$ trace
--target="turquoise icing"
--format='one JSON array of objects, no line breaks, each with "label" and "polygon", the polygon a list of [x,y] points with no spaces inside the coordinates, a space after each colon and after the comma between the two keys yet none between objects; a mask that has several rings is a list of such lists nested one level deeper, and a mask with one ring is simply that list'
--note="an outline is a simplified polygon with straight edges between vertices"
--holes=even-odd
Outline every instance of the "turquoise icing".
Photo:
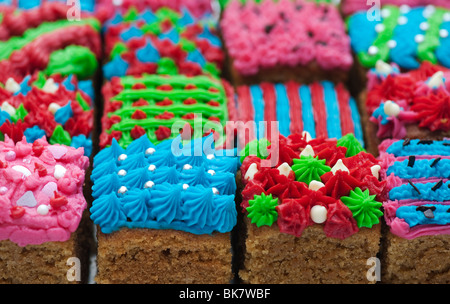
[{"label": "turquoise icing", "polygon": [[139,49],[136,53],[137,58],[140,62],[147,63],[156,63],[161,59],[160,55],[158,51],[153,45],[150,39],[146,39],[146,44],[143,48]]},{"label": "turquoise icing", "polygon": [[375,109],[372,115],[374,118],[379,119],[377,118],[382,118],[381,120],[381,124],[385,125],[385,124],[389,123],[388,117],[390,117],[385,113],[384,108],[384,102],[382,102],[379,107]]},{"label": "turquoise icing", "polygon": [[282,135],[286,137],[291,134],[290,129],[290,114],[289,97],[288,99],[286,88],[284,84],[275,84],[275,91],[277,98],[277,119],[279,123],[279,131]]},{"label": "turquoise icing", "polygon": [[264,115],[264,107],[265,107],[263,94],[261,89],[259,85],[253,85],[249,87],[253,106],[255,114],[254,115],[255,129],[255,133],[257,138],[261,138],[265,137],[265,132],[264,127],[261,122],[265,122]]},{"label": "turquoise icing", "polygon": [[178,44],[180,40],[180,37],[176,29],[174,28],[169,31],[161,34],[157,37],[162,40],[167,39],[168,39],[175,44]]},{"label": "turquoise icing", "polygon": [[304,131],[308,132],[311,136],[312,138],[316,138],[315,123],[314,118],[312,114],[313,112],[312,100],[311,93],[308,87],[306,86],[300,86],[299,89],[299,93],[302,104],[302,116]]},{"label": "turquoise icing", "polygon": [[365,145],[364,136],[361,121],[361,119],[356,101],[353,97],[350,97],[349,101],[349,105],[351,112],[351,116],[354,123],[354,134],[355,138],[359,141],[363,148]]},{"label": "turquoise icing", "polygon": [[441,159],[435,163],[436,159],[419,159],[415,161],[413,166],[408,166],[409,161],[408,159],[401,161],[394,162],[388,169],[386,173],[388,175],[393,174],[398,177],[404,179],[434,178],[446,178],[450,177],[450,158]]},{"label": "turquoise icing", "polygon": [[[91,190],[94,200],[91,210],[91,218],[101,229],[103,233],[110,233],[124,227],[132,228],[175,229],[197,234],[210,234],[214,232],[230,232],[236,224],[237,211],[235,207],[234,196],[236,190],[235,175],[238,164],[236,156],[217,156],[206,147],[208,138],[182,143],[179,138],[164,141],[160,144],[154,146],[145,135],[131,143],[126,149],[121,148],[114,138],[111,146],[99,152],[94,158],[94,167],[91,178],[94,183]],[[127,191],[118,191],[124,187]]]},{"label": "turquoise icing", "polygon": [[414,200],[437,201],[445,201],[450,200],[450,191],[449,187],[450,185],[450,181],[442,182],[442,185],[438,188],[433,190],[433,187],[438,183],[414,183],[414,185],[417,189],[416,191],[413,186],[409,183],[396,187],[392,188],[389,192],[389,196],[390,200],[406,200],[410,199]]},{"label": "turquoise icing", "polygon": [[69,75],[67,78],[66,77],[62,83],[62,84],[66,89],[66,90],[70,91],[74,91],[76,90],[76,86],[74,85],[72,81],[73,81],[73,75]]},{"label": "turquoise icing", "polygon": [[144,23],[150,24],[157,21],[158,19],[153,12],[149,10],[145,10],[139,17],[141,21],[142,20],[146,22]]},{"label": "turquoise icing", "polygon": [[129,64],[119,56],[117,56],[109,62],[104,65],[103,67],[103,71],[105,78],[110,79],[114,76],[120,77],[125,76],[126,76],[128,68],[129,68]]},{"label": "turquoise icing", "polygon": [[95,99],[95,89],[93,85],[93,81],[91,80],[82,80],[78,82],[78,89],[82,91],[88,95],[91,99],[93,102]]},{"label": "turquoise icing", "polygon": [[[439,62],[443,65],[447,67],[450,67],[450,57],[448,51],[450,48],[450,35],[446,37],[441,37],[439,45],[435,50],[435,54],[438,61]],[[442,22],[440,29],[446,31],[450,34],[450,22],[444,22],[443,24]]]},{"label": "turquoise icing", "polygon": [[390,145],[386,151],[387,153],[392,154],[397,157],[401,156],[420,155],[450,155],[450,140],[436,141],[429,142],[425,141],[420,141],[419,139],[409,140],[409,144],[405,144],[405,140],[401,140],[397,141]]},{"label": "turquoise icing", "polygon": [[132,25],[127,29],[123,31],[120,35],[120,37],[123,41],[127,42],[132,39],[135,38],[141,38],[144,34],[144,32],[140,29],[134,25]]},{"label": "turquoise icing", "polygon": [[208,40],[213,46],[220,47],[222,46],[222,43],[220,39],[214,34],[211,31],[208,27],[206,27],[202,30],[204,31],[198,35],[198,38],[200,38]]},{"label": "turquoise icing", "polygon": [[20,84],[19,83],[20,88],[16,93],[15,91],[14,95],[18,95],[21,94],[25,96],[27,95],[29,91],[31,91],[32,88],[31,87],[29,84],[29,80],[31,79],[31,76],[29,75],[22,80]]},{"label": "turquoise icing", "polygon": [[55,115],[55,121],[60,124],[63,125],[72,117],[73,117],[73,113],[74,114],[71,106],[71,102],[70,100],[67,104],[56,111],[54,117]]},{"label": "turquoise icing", "polygon": [[[46,136],[46,135],[45,131],[41,129],[37,126],[32,126],[34,127],[28,128],[24,131],[24,134],[28,143],[32,143],[38,139],[39,139]],[[1,124],[3,124],[2,122]]]},{"label": "turquoise icing", "polygon": [[7,112],[0,110],[0,126],[4,124],[6,121],[7,120],[11,122],[12,120],[11,121],[11,116]]},{"label": "turquoise icing", "polygon": [[425,225],[429,224],[440,225],[446,225],[450,224],[450,205],[434,204],[427,204],[420,207],[416,206],[402,206],[397,209],[396,214],[397,217],[405,220],[406,223],[411,227],[419,225]]},{"label": "turquoise icing", "polygon": [[203,68],[206,64],[206,60],[203,55],[202,55],[198,49],[194,49],[194,50],[188,53],[187,58],[188,61],[193,62],[198,64]]},{"label": "turquoise icing", "polygon": [[[336,93],[335,88],[333,83],[328,81],[323,81],[322,84],[324,95],[325,106],[327,113],[327,130],[329,138],[341,138],[342,136],[341,124],[339,106]],[[356,124],[360,124],[358,120]]]},{"label": "turquoise icing", "polygon": [[93,149],[93,143],[91,138],[88,138],[83,134],[80,135],[72,137],[71,147],[78,148],[83,147],[84,149],[84,155],[89,157],[92,153]]},{"label": "turquoise icing", "polygon": [[182,11],[182,16],[178,21],[178,25],[183,26],[187,26],[195,23],[196,22],[195,19],[186,8],[183,8]]}]

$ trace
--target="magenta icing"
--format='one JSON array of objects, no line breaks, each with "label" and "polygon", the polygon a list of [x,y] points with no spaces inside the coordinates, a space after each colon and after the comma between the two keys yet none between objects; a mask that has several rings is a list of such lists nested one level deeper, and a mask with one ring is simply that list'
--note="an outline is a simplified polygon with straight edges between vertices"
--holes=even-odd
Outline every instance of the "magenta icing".
[{"label": "magenta icing", "polygon": [[[69,239],[71,234],[77,229],[83,212],[87,207],[87,203],[84,197],[82,189],[85,178],[85,171],[89,165],[89,158],[85,156],[83,148],[78,149],[57,145],[51,145],[43,138],[38,140],[33,144],[27,143],[25,138],[16,144],[5,135],[5,141],[0,143],[0,240],[9,240],[21,246],[57,241],[65,241]],[[63,174],[59,175],[57,168],[63,168]],[[58,201],[65,202],[59,206]]]},{"label": "magenta icing", "polygon": [[[411,7],[415,7],[428,5],[432,5],[450,8],[450,2],[447,0],[381,0],[382,5],[407,5]],[[377,1],[357,0],[343,0],[341,5],[343,13],[347,15],[352,14],[358,11],[371,9]]]},{"label": "magenta icing", "polygon": [[264,0],[259,3],[248,1],[243,6],[239,0],[232,0],[224,11],[221,25],[224,41],[230,56],[233,60],[234,68],[243,75],[254,75],[262,68],[270,68],[277,65],[290,66],[306,65],[314,61],[323,69],[328,70],[336,69],[349,70],[353,63],[349,38],[346,34],[344,23],[336,7],[328,4],[317,4],[301,0],[282,0],[278,1]]}]

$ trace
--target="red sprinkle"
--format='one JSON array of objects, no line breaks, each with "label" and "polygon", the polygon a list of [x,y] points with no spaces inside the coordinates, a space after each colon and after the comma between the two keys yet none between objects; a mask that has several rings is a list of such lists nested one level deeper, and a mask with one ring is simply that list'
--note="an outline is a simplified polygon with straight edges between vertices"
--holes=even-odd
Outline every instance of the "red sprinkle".
[{"label": "red sprinkle", "polygon": [[35,172],[37,170],[40,177],[43,177],[47,175],[47,171],[45,167],[41,164],[37,163],[35,163],[35,170],[34,168]]},{"label": "red sprinkle", "polygon": [[25,208],[21,206],[15,206],[10,209],[10,214],[11,218],[16,219],[18,219],[22,217],[25,213]]},{"label": "red sprinkle", "polygon": [[61,195],[57,192],[55,190],[55,197],[50,199],[50,205],[54,208],[59,208],[68,204],[68,200],[65,196]]}]

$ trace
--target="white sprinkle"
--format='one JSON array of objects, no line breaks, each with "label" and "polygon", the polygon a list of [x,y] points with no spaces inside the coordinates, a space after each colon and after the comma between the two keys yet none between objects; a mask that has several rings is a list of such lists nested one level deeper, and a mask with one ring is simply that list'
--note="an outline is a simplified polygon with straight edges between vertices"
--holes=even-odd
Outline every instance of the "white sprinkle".
[{"label": "white sprinkle", "polygon": [[248,168],[244,177],[245,180],[253,180],[255,174],[258,172],[257,165],[256,163],[252,163]]},{"label": "white sprinkle", "polygon": [[399,7],[401,8],[399,8],[401,13],[404,14],[408,13],[411,9],[409,5],[404,4]]},{"label": "white sprinkle", "polygon": [[218,189],[214,187],[213,186],[212,191],[214,195],[219,195],[220,194]]},{"label": "white sprinkle", "polygon": [[381,166],[379,165],[375,165],[370,168],[371,170],[372,175],[378,179],[379,177],[379,171],[381,170]]},{"label": "white sprinkle", "polygon": [[300,157],[303,156],[307,157],[310,156],[314,157],[315,153],[311,145],[307,145],[300,154]]},{"label": "white sprinkle", "polygon": [[422,34],[417,34],[414,39],[416,43],[420,43],[424,42],[425,38],[426,37]]},{"label": "white sprinkle", "polygon": [[154,188],[152,187],[156,184],[152,181],[149,181],[145,183],[144,188]]},{"label": "white sprinkle", "polygon": [[310,213],[311,218],[315,223],[320,224],[325,222],[327,218],[327,210],[324,206],[318,205],[316,205],[312,207]]},{"label": "white sprinkle", "polygon": [[59,104],[55,103],[51,103],[48,107],[48,111],[52,113],[53,115],[62,107]]},{"label": "white sprinkle", "polygon": [[4,102],[3,102],[1,106],[1,110],[8,113],[11,117],[15,115],[16,111],[16,109],[10,104],[6,101]]},{"label": "white sprinkle", "polygon": [[397,42],[394,40],[390,40],[387,42],[387,46],[391,49],[395,48],[397,46]]},{"label": "white sprinkle", "polygon": [[123,169],[122,169],[118,171],[118,175],[121,176],[125,176],[127,173],[127,171]]},{"label": "white sprinkle", "polygon": [[440,37],[442,38],[446,38],[450,35],[449,34],[448,30],[444,29],[440,29],[439,34]]},{"label": "white sprinkle", "polygon": [[343,163],[341,159],[339,159],[336,163],[331,169],[331,172],[334,174],[338,171],[340,170],[345,172],[349,172],[349,170]]},{"label": "white sprinkle", "polygon": [[387,18],[389,17],[391,13],[389,9],[384,8],[382,9],[381,10],[381,14],[382,18]]},{"label": "white sprinkle", "polygon": [[399,25],[404,25],[408,23],[408,18],[405,16],[400,16],[397,21]]},{"label": "white sprinkle", "polygon": [[426,31],[429,29],[429,25],[428,22],[421,22],[419,26],[421,30]]},{"label": "white sprinkle", "polygon": [[32,173],[25,167],[24,166],[16,165],[17,166],[13,166],[12,169],[23,174],[22,178],[24,178],[30,176]]},{"label": "white sprinkle", "polygon": [[302,133],[302,137],[304,137],[306,142],[308,142],[312,140],[312,138],[311,134],[307,131],[303,131]]},{"label": "white sprinkle", "polygon": [[146,155],[152,155],[157,151],[153,148],[148,148],[145,152]]},{"label": "white sprinkle", "polygon": [[190,187],[189,186],[188,184],[183,184],[183,189],[186,190]]},{"label": "white sprinkle", "polygon": [[385,114],[391,117],[397,117],[399,114],[401,110],[399,106],[394,102],[390,100],[389,100],[385,102],[383,107]]},{"label": "white sprinkle", "polygon": [[60,179],[60,178],[64,177],[64,176],[66,172],[66,168],[60,165],[55,165],[54,176],[56,179]]},{"label": "white sprinkle", "polygon": [[374,46],[370,46],[368,50],[368,54],[374,56],[372,55],[376,55],[377,54],[379,50],[378,47]]},{"label": "white sprinkle", "polygon": [[385,29],[385,25],[382,23],[378,23],[375,27],[375,31],[378,33],[380,33],[384,31]]},{"label": "white sprinkle", "polygon": [[183,170],[188,170],[192,169],[192,166],[190,164],[186,164],[183,166]]},{"label": "white sprinkle", "polygon": [[38,214],[43,215],[47,215],[49,212],[49,208],[48,206],[43,204],[43,205],[38,206],[37,211]]},{"label": "white sprinkle", "polygon": [[443,21],[448,22],[450,21],[450,13],[448,12],[446,12],[443,16]]},{"label": "white sprinkle", "polygon": [[212,170],[209,170],[206,172],[213,176],[217,173],[215,171],[211,169]]},{"label": "white sprinkle", "polygon": [[208,154],[207,157],[208,160],[211,160],[215,158],[215,155],[213,154]]},{"label": "white sprinkle", "polygon": [[118,191],[119,194],[125,194],[128,190],[125,186],[121,186]]},{"label": "white sprinkle", "polygon": [[285,162],[282,164],[277,168],[280,174],[281,175],[285,175],[283,176],[289,177],[289,175],[292,171],[292,170],[288,163]]},{"label": "white sprinkle", "polygon": [[15,93],[19,91],[20,91],[20,85],[12,78],[8,78],[5,84],[5,89],[10,92]]},{"label": "white sprinkle", "polygon": [[122,161],[126,159],[127,159],[127,155],[125,154],[121,154],[120,156],[119,154],[118,161]]},{"label": "white sprinkle", "polygon": [[388,75],[392,73],[393,69],[391,65],[381,60],[377,60],[376,65],[375,63],[375,68],[377,72],[383,74]]},{"label": "white sprinkle", "polygon": [[46,92],[47,93],[51,93],[53,94],[57,92],[58,90],[58,86],[55,82],[53,78],[48,78],[50,79],[47,79],[42,89],[42,91]]},{"label": "white sprinkle", "polygon": [[156,170],[156,166],[152,164],[148,167],[148,170],[152,172]]},{"label": "white sprinkle", "polygon": [[314,180],[312,180],[308,186],[309,189],[315,191],[316,191],[325,186],[322,182]]}]

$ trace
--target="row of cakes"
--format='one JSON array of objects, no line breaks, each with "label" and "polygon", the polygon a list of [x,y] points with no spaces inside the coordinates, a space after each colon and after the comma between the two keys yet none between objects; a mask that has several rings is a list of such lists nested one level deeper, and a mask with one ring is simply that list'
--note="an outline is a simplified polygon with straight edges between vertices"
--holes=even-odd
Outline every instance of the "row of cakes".
[{"label": "row of cakes", "polygon": [[[89,211],[91,220],[99,226],[96,282],[102,283],[205,283],[240,281],[254,283],[375,282],[367,277],[367,261],[379,255],[383,212],[388,224],[394,223],[394,233],[408,239],[436,232],[445,234],[445,218],[434,222],[434,215],[442,215],[445,203],[429,207],[437,197],[446,199],[445,184],[445,166],[446,142],[406,140],[405,149],[416,146],[414,157],[409,157],[407,168],[430,161],[431,172],[416,172],[408,179],[397,173],[388,175],[392,154],[400,161],[404,156],[391,153],[386,142],[378,150],[373,142],[375,135],[368,130],[381,123],[385,137],[393,138],[389,130],[394,124],[403,138],[418,136],[403,133],[404,125],[434,126],[435,140],[443,139],[449,113],[446,109],[444,68],[425,63],[417,72],[405,73],[394,63],[390,65],[378,60],[373,68],[363,66],[361,58],[351,56],[356,51],[351,20],[357,16],[349,16],[346,24],[335,6],[301,1],[262,1],[252,2],[232,1],[224,6],[220,22],[212,12],[188,2],[183,6],[177,1],[163,4],[152,1],[142,4],[125,1],[119,6],[101,2],[113,12],[102,25],[105,41],[105,55],[99,58],[103,71],[101,119],[99,123],[98,145],[101,150],[93,159],[92,188],[93,203]],[[418,94],[442,99],[439,113],[429,114],[429,99],[408,110],[401,123],[390,114],[403,111],[408,101],[380,96],[392,80],[391,74],[413,79],[421,89]],[[402,243],[396,237],[382,259],[383,277],[398,283],[406,279],[422,282],[447,280],[445,275],[426,277],[404,272],[405,259],[391,256],[403,252],[393,245],[417,247],[411,240]],[[51,95],[64,81],[75,86],[73,78],[89,78],[85,69],[77,69],[78,75],[60,70],[53,74],[63,75],[44,82],[45,72],[30,76],[26,92],[34,86]],[[9,217],[18,210],[38,210],[41,205],[53,206],[49,213],[56,218],[69,209],[39,197],[39,202],[29,206],[30,192],[22,198],[9,197],[10,203],[23,205],[8,212]],[[31,112],[23,101],[4,104],[17,104],[5,127],[17,143],[21,140],[16,131]],[[367,88],[354,100],[345,87],[357,77],[350,72],[356,66],[368,72]],[[60,120],[79,111],[66,101],[58,106],[47,104],[48,111],[53,111],[62,135],[65,125]],[[410,270],[426,276],[445,268],[445,259],[436,265],[424,265]],[[24,80],[7,78],[5,88],[15,87],[14,95],[22,96]],[[365,100],[371,93],[378,109],[369,122]],[[54,159],[63,159],[70,154],[59,146],[50,148]],[[14,234],[8,229],[28,223],[18,217],[5,231],[5,240]],[[86,107],[86,90],[79,89],[76,99],[81,108]],[[442,156],[425,156],[424,143],[439,150]],[[396,209],[409,211],[417,221],[395,216]],[[69,65],[62,59],[75,57],[66,53],[53,61],[61,68]],[[393,193],[409,186],[415,190],[396,199]],[[426,193],[426,176],[436,182],[429,197]],[[30,231],[22,230],[21,243],[33,242]],[[55,193],[51,200],[66,201],[46,183],[45,192]],[[29,137],[39,138],[40,131],[35,127],[22,142],[25,146]],[[51,145],[56,143],[53,133],[46,133]],[[43,11],[44,4],[23,12]],[[62,146],[74,146],[66,135]],[[88,61],[80,56],[73,68]],[[421,11],[441,11],[429,5]],[[416,10],[402,5],[402,13]],[[427,115],[441,118],[437,124]],[[433,236],[443,242],[446,236]],[[372,46],[369,56],[377,55]],[[85,66],[93,72],[92,63]],[[396,11],[393,6],[383,11]],[[37,124],[28,118],[28,125]]]}]

